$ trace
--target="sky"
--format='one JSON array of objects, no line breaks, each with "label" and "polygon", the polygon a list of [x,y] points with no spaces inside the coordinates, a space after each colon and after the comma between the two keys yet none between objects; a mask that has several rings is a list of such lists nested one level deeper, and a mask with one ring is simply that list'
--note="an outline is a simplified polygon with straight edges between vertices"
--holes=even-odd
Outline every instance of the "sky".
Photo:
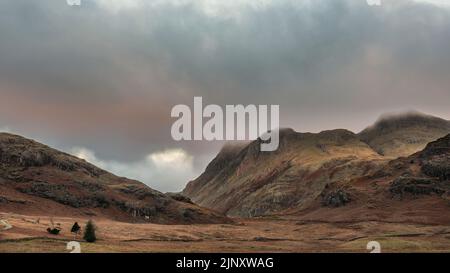
[{"label": "sky", "polygon": [[362,0],[81,0],[81,6],[68,6],[65,0],[1,0],[0,5],[0,130],[19,134],[81,157],[118,175],[137,179],[160,191],[180,191],[188,181],[199,175],[224,143],[178,142],[171,140],[170,129],[174,120],[170,116],[172,106],[179,104],[193,105],[193,96],[202,96],[205,104],[279,104],[281,127],[290,127],[302,132],[317,132],[328,129],[345,128],[357,132],[371,124],[383,113],[415,110],[449,119],[450,75],[450,5],[445,0],[382,0],[382,6],[370,6]]}]

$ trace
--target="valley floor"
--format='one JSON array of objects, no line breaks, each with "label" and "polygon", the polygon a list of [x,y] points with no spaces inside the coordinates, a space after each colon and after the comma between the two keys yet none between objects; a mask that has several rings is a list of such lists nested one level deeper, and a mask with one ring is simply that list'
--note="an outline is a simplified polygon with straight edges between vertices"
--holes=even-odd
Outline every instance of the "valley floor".
[{"label": "valley floor", "polygon": [[[175,225],[135,224],[116,222],[104,219],[96,219],[98,241],[94,243],[81,243],[82,252],[369,252],[366,248],[368,241],[378,241],[381,245],[381,252],[450,252],[450,226],[403,223],[364,222],[344,223],[310,222],[300,222],[294,217],[273,217],[257,219],[236,219],[237,224],[195,225]],[[62,228],[61,234],[57,236],[49,235],[46,231],[50,224],[50,217],[27,216],[23,215],[0,213],[0,219],[6,220],[14,227],[6,231],[0,231],[0,252],[69,252],[66,248],[67,241],[82,240],[73,236],[69,231],[75,220],[83,227],[87,219],[62,218],[53,218],[54,223]]]}]

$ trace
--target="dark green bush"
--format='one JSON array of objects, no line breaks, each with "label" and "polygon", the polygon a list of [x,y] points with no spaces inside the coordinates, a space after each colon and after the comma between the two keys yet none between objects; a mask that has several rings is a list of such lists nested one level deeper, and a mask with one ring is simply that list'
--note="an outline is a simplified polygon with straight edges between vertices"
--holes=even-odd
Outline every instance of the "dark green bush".
[{"label": "dark green bush", "polygon": [[86,225],[83,238],[84,238],[85,241],[92,243],[96,241],[97,240],[96,235],[96,228],[92,220],[89,220],[87,224]]}]

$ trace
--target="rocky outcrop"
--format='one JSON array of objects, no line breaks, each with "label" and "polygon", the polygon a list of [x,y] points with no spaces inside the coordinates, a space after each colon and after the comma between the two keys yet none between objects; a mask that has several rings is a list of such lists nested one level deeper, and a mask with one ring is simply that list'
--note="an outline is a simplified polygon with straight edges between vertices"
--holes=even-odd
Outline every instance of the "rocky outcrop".
[{"label": "rocky outcrop", "polygon": [[323,198],[322,203],[324,206],[331,207],[340,207],[344,206],[350,202],[351,200],[350,195],[345,190],[339,189],[340,190],[330,192],[323,195]]},{"label": "rocky outcrop", "polygon": [[450,180],[450,157],[448,156],[442,156],[444,157],[440,157],[434,158],[430,160],[425,161],[422,166],[422,172],[427,175],[433,177],[439,178],[441,180]]},{"label": "rocky outcrop", "polygon": [[427,158],[437,156],[448,156],[450,153],[450,136],[448,135],[445,136],[427,144],[424,150],[420,152],[421,159],[422,158]]},{"label": "rocky outcrop", "polygon": [[441,180],[450,180],[450,134],[436,141],[429,143],[425,149],[420,153],[420,159],[422,159],[422,165],[421,169],[423,173],[429,176],[437,178]]},{"label": "rocky outcrop", "polygon": [[407,194],[410,194],[415,196],[422,195],[427,195],[434,194],[441,195],[445,193],[450,189],[450,185],[441,181],[435,179],[423,177],[399,177],[393,181],[390,187],[390,192],[395,195],[398,195],[402,197]]},{"label": "rocky outcrop", "polygon": [[403,172],[400,176],[394,179],[390,186],[390,191],[393,195],[402,197],[406,195],[420,196],[429,195],[445,196],[450,194],[450,134],[441,138],[426,145],[425,149],[404,159],[399,159],[390,163],[391,166],[398,166],[398,171]]},{"label": "rocky outcrop", "polygon": [[186,196],[180,193],[166,193],[166,195],[173,199],[177,201],[183,202],[191,204],[193,204],[192,200]]}]

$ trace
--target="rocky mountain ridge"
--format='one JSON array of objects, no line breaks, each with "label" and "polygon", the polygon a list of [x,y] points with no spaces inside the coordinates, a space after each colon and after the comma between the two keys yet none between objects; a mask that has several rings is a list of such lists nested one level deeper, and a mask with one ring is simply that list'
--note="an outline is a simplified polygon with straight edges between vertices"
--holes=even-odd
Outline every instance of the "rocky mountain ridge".
[{"label": "rocky mountain ridge", "polygon": [[180,224],[199,223],[209,223],[228,222],[227,218],[210,210],[198,207],[194,204],[166,195],[150,188],[140,182],[124,178],[118,177],[83,160],[28,139],[12,134],[0,133],[0,211],[28,214],[47,215],[97,217],[103,217],[115,220],[131,222],[176,223]]},{"label": "rocky mountain ridge", "polygon": [[[323,212],[340,208],[356,206],[356,210],[365,210],[371,204],[390,204],[396,192],[409,191],[404,189],[404,184],[419,183],[427,172],[440,172],[442,177],[447,178],[448,166],[443,163],[447,160],[447,154],[432,159],[428,154],[434,144],[430,143],[450,133],[449,121],[420,114],[409,114],[380,119],[377,123],[358,134],[342,129],[322,132],[317,134],[307,133],[298,133],[290,129],[280,130],[280,147],[277,151],[269,153],[259,152],[259,139],[243,147],[225,147],[198,178],[188,183],[183,193],[196,203],[231,216],[250,217],[278,214],[300,213],[312,209]],[[410,167],[422,171],[418,174],[419,180],[405,182],[404,175]],[[423,149],[422,153],[421,166],[411,156]],[[402,167],[400,165],[411,160],[415,163]],[[442,150],[446,151],[445,137],[438,145],[445,144]],[[440,193],[440,190],[431,190],[432,193]],[[394,202],[397,207],[403,204]],[[376,187],[379,191],[371,192]],[[444,199],[437,198],[439,203]]]}]

